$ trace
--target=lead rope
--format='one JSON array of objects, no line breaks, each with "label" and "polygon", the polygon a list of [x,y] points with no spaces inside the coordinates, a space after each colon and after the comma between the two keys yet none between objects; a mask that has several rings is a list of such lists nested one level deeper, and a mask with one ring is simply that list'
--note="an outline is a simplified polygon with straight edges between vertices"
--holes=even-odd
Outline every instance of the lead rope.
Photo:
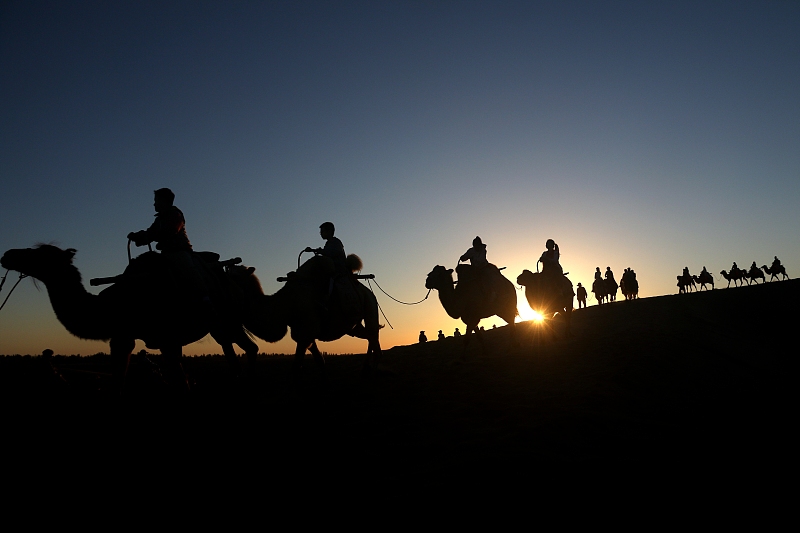
[{"label": "lead rope", "polygon": [[[18,280],[9,292],[5,299],[0,307],[1,311],[5,305],[13,292],[17,286],[18,286],[22,279],[23,279],[29,276],[21,273],[20,272],[20,276]],[[5,283],[9,270],[7,270],[6,274],[2,277],[2,281],[0,281],[0,292],[2,292],[2,288]]]}]

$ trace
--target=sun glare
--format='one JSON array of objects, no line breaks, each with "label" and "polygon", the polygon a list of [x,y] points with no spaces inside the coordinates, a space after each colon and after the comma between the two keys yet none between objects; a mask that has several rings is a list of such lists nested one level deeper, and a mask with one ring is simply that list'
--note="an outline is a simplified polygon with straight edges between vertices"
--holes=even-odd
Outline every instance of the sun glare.
[{"label": "sun glare", "polygon": [[520,317],[519,315],[519,321],[531,321],[540,322],[544,320],[543,315],[531,309],[527,309],[519,308]]}]

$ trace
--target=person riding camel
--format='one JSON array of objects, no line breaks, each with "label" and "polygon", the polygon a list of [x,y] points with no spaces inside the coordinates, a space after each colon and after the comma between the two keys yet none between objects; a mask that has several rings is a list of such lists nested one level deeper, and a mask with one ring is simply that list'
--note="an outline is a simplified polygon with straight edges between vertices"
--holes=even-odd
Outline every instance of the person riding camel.
[{"label": "person riding camel", "polygon": [[460,261],[463,262],[469,260],[472,266],[478,270],[489,265],[486,256],[486,250],[487,246],[483,244],[480,237],[476,236],[473,240],[473,246],[469,249],[460,257]]},{"label": "person riding camel", "polygon": [[147,229],[130,233],[126,236],[137,246],[144,246],[156,241],[156,249],[161,251],[161,257],[167,269],[175,279],[178,286],[194,296],[198,296],[202,302],[209,302],[209,288],[198,271],[199,266],[195,263],[192,253],[193,249],[186,232],[184,215],[180,209],[173,205],[175,194],[168,188],[162,188],[154,191],[154,208],[156,212],[154,221]]},{"label": "person riding camel", "polygon": [[563,275],[563,270],[559,262],[560,258],[560,251],[558,246],[553,239],[548,239],[546,242],[546,251],[542,253],[538,261],[542,263],[542,274],[546,276],[556,278],[554,277]]},{"label": "person riding camel", "polygon": [[[613,271],[611,270],[609,265],[605,273],[605,279],[613,282],[616,283],[614,277]],[[688,273],[688,268],[687,267],[684,271]]]},{"label": "person riding camel", "polygon": [[603,281],[603,277],[599,267],[596,267],[596,271],[594,275],[594,280],[597,281],[601,282]]},{"label": "person riding camel", "polygon": [[334,267],[333,275],[329,279],[328,288],[325,307],[335,289],[344,314],[357,313],[356,309],[359,305],[358,294],[355,288],[351,270],[347,267],[347,258],[342,240],[334,236],[336,228],[332,222],[325,222],[319,226],[320,232],[320,237],[326,241],[324,247],[318,248],[306,247],[304,251],[314,253],[332,260]]},{"label": "person riding camel", "polygon": [[491,301],[495,299],[497,292],[494,287],[494,278],[495,274],[499,274],[499,270],[486,259],[486,250],[487,246],[483,243],[480,237],[476,236],[473,240],[473,246],[462,255],[459,260],[461,262],[470,261],[471,268],[471,272],[464,277],[467,279],[478,279],[479,285]]},{"label": "person riding camel", "polygon": [[185,227],[185,219],[181,210],[173,205],[175,195],[169,188],[162,188],[154,191],[155,221],[145,230],[129,233],[128,238],[138,246],[143,246],[156,241],[156,248],[164,252],[192,252],[192,246],[188,238]]},{"label": "person riding camel", "polygon": [[781,266],[781,262],[777,256],[774,256],[774,259],[771,268],[774,271],[779,271]]},{"label": "person riding camel", "polygon": [[324,247],[320,248],[314,248],[308,247],[303,251],[310,252],[330,258],[333,262],[336,270],[335,277],[347,274],[346,255],[342,241],[338,238],[334,236],[335,232],[335,225],[331,222],[325,222],[319,226],[321,238],[326,241]]}]

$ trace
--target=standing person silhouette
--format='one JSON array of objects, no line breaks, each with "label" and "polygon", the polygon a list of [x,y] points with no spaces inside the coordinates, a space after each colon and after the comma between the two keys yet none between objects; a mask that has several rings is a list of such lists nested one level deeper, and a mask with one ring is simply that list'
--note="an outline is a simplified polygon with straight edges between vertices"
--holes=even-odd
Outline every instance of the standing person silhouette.
[{"label": "standing person silhouette", "polygon": [[588,307],[586,301],[588,295],[585,286],[584,288],[580,282],[577,285],[577,289],[576,294],[579,306],[579,309]]}]

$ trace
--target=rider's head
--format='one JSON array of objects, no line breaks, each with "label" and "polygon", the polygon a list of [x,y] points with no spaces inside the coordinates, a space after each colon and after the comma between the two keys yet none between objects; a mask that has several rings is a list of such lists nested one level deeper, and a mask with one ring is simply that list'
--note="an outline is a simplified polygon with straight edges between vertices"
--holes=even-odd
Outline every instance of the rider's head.
[{"label": "rider's head", "polygon": [[546,242],[546,248],[549,250],[551,250],[555,248],[556,244],[554,240],[552,239],[548,239]]},{"label": "rider's head", "polygon": [[478,236],[477,236],[473,239],[472,243],[473,247],[485,247],[485,246],[482,242],[481,238]]},{"label": "rider's head", "polygon": [[173,192],[168,188],[162,188],[154,191],[154,207],[157,212],[160,212],[172,206],[174,201],[175,196]]},{"label": "rider's head", "polygon": [[325,222],[320,225],[320,234],[323,239],[328,239],[334,236],[335,230],[335,225],[331,222]]}]

